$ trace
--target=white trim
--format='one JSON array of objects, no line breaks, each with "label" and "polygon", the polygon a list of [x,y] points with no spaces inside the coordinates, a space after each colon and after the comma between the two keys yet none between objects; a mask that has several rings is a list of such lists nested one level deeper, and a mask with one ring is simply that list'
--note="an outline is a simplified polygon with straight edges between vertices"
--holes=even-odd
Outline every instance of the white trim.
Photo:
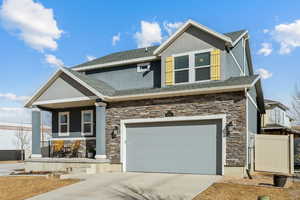
[{"label": "white trim", "polygon": [[55,73],[53,73],[49,79],[43,84],[42,85],[39,89],[37,89],[31,97],[26,101],[24,106],[26,107],[30,107],[31,106],[30,104],[38,97],[39,97],[42,92],[57,78],[62,72],[59,68]]},{"label": "white trim", "polygon": [[105,155],[95,155],[95,159],[106,159],[108,157]]},{"label": "white trim", "polygon": [[251,85],[251,88],[255,85],[258,80],[260,80],[260,76],[258,76],[253,82]]},{"label": "white trim", "polygon": [[[69,136],[70,124],[70,113],[68,112],[58,112],[58,136]],[[64,123],[63,125],[67,125],[67,131],[66,133],[62,133],[61,131],[61,127],[60,116],[63,115],[67,115],[67,122],[66,124]]]},{"label": "white trim", "polygon": [[48,139],[51,141],[66,140],[72,140],[70,141],[79,140],[93,140],[97,138],[95,137],[85,137],[87,138],[83,137],[68,137],[70,138],[66,137],[61,137],[63,138],[52,138]]},{"label": "white trim", "polygon": [[233,54],[232,51],[229,51],[230,55],[232,56],[240,71],[241,72],[240,75],[244,75],[245,77],[245,75],[240,65]]},{"label": "white trim", "polygon": [[248,34],[248,30],[247,30],[237,38],[232,44],[232,46],[235,46],[240,40],[241,39],[247,34]]},{"label": "white trim", "polygon": [[32,105],[41,105],[48,104],[63,103],[74,102],[79,101],[94,100],[98,98],[95,96],[91,96],[89,97],[85,97],[69,98],[59,99],[55,100],[39,101],[34,102]]},{"label": "white trim", "polygon": [[109,97],[107,100],[113,101],[126,100],[140,99],[153,98],[161,97],[176,96],[193,95],[198,94],[217,93],[222,93],[232,91],[244,91],[245,88],[249,88],[252,86],[250,85],[239,85],[237,86],[226,86],[206,88],[202,88],[179,91],[161,92],[159,92],[146,94],[130,95],[126,95],[113,97]]},{"label": "white trim", "polygon": [[[174,64],[173,68],[173,81],[174,85],[176,85],[201,82],[211,81],[211,79],[210,78],[205,80],[196,81],[195,79],[196,75],[195,70],[201,68],[210,68],[211,70],[211,62],[210,65],[200,66],[195,66],[195,55],[197,54],[206,53],[210,53],[213,49],[214,48],[210,48],[208,49],[204,49],[202,50],[185,52],[185,53],[172,54],[173,62],[174,63],[175,63],[175,58],[178,57],[184,56],[188,56],[189,64],[187,67],[188,68],[179,69],[175,69],[175,64]],[[175,82],[175,72],[180,71],[186,71],[184,70],[188,70],[188,82],[184,82],[178,83]]]},{"label": "white trim", "polygon": [[[137,64],[137,72],[140,73],[150,71],[151,65],[151,63],[149,62],[145,63],[141,63]],[[147,66],[147,68],[145,69],[140,68],[144,66]]]},{"label": "white trim", "polygon": [[31,156],[29,157],[34,158],[42,158],[42,155],[40,154],[31,154]]},{"label": "white trim", "polygon": [[251,95],[248,94],[250,93],[246,92],[247,96],[250,100],[253,105],[254,105],[257,110],[258,110],[258,107],[256,103],[251,96]]},{"label": "white trim", "polygon": [[71,77],[79,83],[88,89],[92,92],[99,97],[103,99],[107,97],[106,96],[102,94],[95,89],[91,87],[80,79],[78,78],[70,72],[64,68],[61,68],[61,70]]},{"label": "white trim", "polygon": [[164,42],[153,52],[154,55],[158,55],[159,54],[172,43],[183,33],[191,26],[195,26],[195,27],[208,33],[214,36],[219,38],[224,41],[230,45],[232,44],[232,42],[231,38],[223,34],[217,32],[213,30],[190,19],[173,34]]},{"label": "white trim", "polygon": [[112,62],[108,63],[92,65],[81,67],[76,68],[72,68],[72,70],[77,71],[86,70],[90,70],[100,68],[116,66],[120,65],[136,63],[141,62],[145,62],[155,60],[159,58],[156,56],[147,56],[149,57],[144,57],[132,59],[125,60]]},{"label": "white trim", "polygon": [[224,169],[226,162],[226,137],[224,137],[223,132],[226,126],[226,114],[217,114],[215,115],[196,116],[176,117],[155,118],[136,119],[132,119],[120,120],[120,132],[121,136],[120,149],[120,159],[123,165],[122,166],[124,172],[126,172],[126,125],[129,124],[144,123],[159,122],[163,122],[184,121],[205,120],[221,119],[222,121],[222,175],[224,175]]},{"label": "white trim", "polygon": [[249,143],[248,139],[249,133],[249,115],[248,117],[249,113],[249,107],[248,103],[249,105],[248,94],[247,89],[245,89],[246,103],[246,169],[248,169],[249,161],[248,143]]},{"label": "white trim", "polygon": [[[81,113],[81,135],[84,136],[88,136],[93,135],[93,125],[94,127],[93,118],[93,110],[82,110]],[[86,113],[90,113],[91,115],[91,122],[84,122],[84,114]],[[91,124],[91,132],[89,133],[85,133],[84,130],[84,124]]]}]

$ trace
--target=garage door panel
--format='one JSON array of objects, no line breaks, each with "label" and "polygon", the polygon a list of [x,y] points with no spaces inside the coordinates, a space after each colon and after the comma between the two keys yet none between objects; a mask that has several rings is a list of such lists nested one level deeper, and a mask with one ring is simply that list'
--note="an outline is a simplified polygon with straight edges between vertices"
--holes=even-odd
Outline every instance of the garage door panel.
[{"label": "garage door panel", "polygon": [[173,122],[139,124],[127,126],[126,131],[127,138],[126,141],[126,165],[127,171],[152,172],[186,173],[209,174],[219,174],[221,168],[216,165],[218,165],[217,158],[219,158],[220,148],[217,148],[217,141],[221,139],[220,127],[221,125],[221,120],[212,120],[208,121]]}]

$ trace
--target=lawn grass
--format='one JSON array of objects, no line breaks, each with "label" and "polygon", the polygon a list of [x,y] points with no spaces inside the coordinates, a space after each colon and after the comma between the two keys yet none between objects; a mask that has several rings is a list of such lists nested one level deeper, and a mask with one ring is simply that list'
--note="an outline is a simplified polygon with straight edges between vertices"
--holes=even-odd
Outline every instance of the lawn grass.
[{"label": "lawn grass", "polygon": [[0,200],[21,200],[41,194],[55,189],[75,183],[79,181],[80,180],[72,179],[47,179],[46,177],[42,177],[38,176],[37,177],[27,176],[28,177],[22,176],[18,177],[14,176],[9,176],[11,177],[0,177]]},{"label": "lawn grass", "polygon": [[194,198],[193,200],[250,200],[257,200],[259,196],[269,196],[271,200],[300,200],[300,182],[294,182],[291,187],[287,188],[280,188],[261,186],[246,185],[242,184],[228,183],[216,183],[211,186],[206,190]]}]

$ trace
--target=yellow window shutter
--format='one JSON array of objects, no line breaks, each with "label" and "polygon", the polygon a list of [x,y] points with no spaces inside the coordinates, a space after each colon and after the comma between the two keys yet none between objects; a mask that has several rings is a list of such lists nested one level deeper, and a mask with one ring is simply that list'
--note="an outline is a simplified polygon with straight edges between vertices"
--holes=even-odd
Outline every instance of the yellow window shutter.
[{"label": "yellow window shutter", "polygon": [[165,63],[165,85],[173,85],[174,81],[173,77],[174,75],[173,59],[173,58],[174,57],[170,56],[166,58]]},{"label": "yellow window shutter", "polygon": [[220,50],[218,49],[214,49],[216,50],[211,51],[211,80],[220,80],[221,73],[220,64],[221,64],[220,59]]}]

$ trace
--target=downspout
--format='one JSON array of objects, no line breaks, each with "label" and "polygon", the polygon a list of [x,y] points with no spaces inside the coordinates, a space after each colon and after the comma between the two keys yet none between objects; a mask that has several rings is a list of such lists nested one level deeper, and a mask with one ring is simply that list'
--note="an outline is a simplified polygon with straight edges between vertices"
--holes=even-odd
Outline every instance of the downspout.
[{"label": "downspout", "polygon": [[249,162],[248,147],[249,143],[248,138],[249,133],[248,129],[249,127],[248,122],[249,124],[248,113],[248,97],[247,93],[248,93],[247,89],[245,87],[245,91],[246,105],[246,169],[249,170],[250,170]]},{"label": "downspout", "polygon": [[246,172],[249,179],[252,179],[252,177],[250,173],[251,167],[251,162],[249,162],[249,129],[248,131],[249,127],[249,121],[248,114],[249,114],[248,110],[249,106],[248,103],[249,105],[248,94],[248,90],[249,89],[245,88],[246,105],[246,149],[245,147],[246,151]]}]

